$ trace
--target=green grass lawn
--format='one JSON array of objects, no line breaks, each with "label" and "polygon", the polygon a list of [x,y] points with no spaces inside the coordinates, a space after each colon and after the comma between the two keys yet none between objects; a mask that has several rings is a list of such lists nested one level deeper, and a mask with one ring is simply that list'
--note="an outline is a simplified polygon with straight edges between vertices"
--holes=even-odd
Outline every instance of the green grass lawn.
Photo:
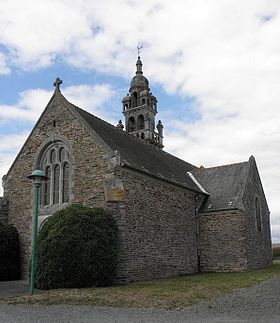
[{"label": "green grass lawn", "polygon": [[64,289],[45,291],[39,293],[32,296],[13,297],[1,300],[13,304],[42,304],[46,305],[53,304],[69,304],[100,305],[126,307],[140,307],[170,309],[180,309],[207,299],[225,294],[230,293],[240,288],[248,287],[274,276],[280,276],[280,260],[274,262],[272,266],[266,268],[253,271],[234,273],[204,273],[165,279],[133,283],[129,285],[101,288]]}]

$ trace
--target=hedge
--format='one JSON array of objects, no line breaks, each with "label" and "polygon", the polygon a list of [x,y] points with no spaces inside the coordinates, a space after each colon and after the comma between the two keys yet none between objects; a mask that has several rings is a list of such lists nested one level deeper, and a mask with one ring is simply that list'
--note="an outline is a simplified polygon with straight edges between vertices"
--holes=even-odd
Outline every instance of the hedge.
[{"label": "hedge", "polygon": [[20,250],[19,237],[16,228],[9,224],[5,224],[0,221],[0,281],[16,280],[20,278]]},{"label": "hedge", "polygon": [[36,280],[37,288],[43,289],[62,288],[90,287],[95,286],[107,286],[113,283],[117,259],[117,227],[111,214],[103,209],[99,208],[91,208],[80,205],[72,205],[51,215],[41,229],[38,239],[38,246]]}]

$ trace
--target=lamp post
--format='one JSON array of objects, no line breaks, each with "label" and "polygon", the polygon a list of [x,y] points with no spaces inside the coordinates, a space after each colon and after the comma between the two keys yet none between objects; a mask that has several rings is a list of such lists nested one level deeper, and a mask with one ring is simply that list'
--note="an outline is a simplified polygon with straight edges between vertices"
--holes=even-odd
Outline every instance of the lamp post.
[{"label": "lamp post", "polygon": [[34,170],[31,175],[28,176],[29,179],[33,180],[34,190],[34,205],[33,226],[33,233],[32,248],[31,269],[29,288],[30,295],[34,294],[35,275],[36,269],[36,265],[37,243],[37,238],[38,216],[38,212],[39,196],[39,192],[42,182],[42,180],[46,180],[49,178],[45,176],[45,174],[40,170]]}]

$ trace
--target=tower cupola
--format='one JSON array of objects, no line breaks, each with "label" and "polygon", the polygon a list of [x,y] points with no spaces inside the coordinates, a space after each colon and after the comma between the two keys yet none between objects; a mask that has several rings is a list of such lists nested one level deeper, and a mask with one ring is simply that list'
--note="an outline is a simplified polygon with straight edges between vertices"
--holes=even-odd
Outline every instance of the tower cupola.
[{"label": "tower cupola", "polygon": [[158,132],[155,131],[155,116],[157,113],[157,99],[150,91],[148,79],[143,74],[142,67],[143,65],[139,55],[138,56],[135,75],[131,81],[129,92],[123,99],[123,113],[125,117],[125,130],[130,133],[144,140],[148,143],[155,145],[160,148],[163,148],[163,127],[161,123],[157,125]]}]

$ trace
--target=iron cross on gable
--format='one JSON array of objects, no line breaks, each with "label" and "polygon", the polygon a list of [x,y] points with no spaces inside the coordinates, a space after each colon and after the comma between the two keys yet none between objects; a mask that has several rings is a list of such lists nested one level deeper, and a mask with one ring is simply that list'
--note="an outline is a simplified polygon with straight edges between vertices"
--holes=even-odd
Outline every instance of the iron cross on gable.
[{"label": "iron cross on gable", "polygon": [[55,90],[61,91],[60,90],[60,85],[63,83],[61,79],[60,78],[56,78],[55,82],[52,84],[55,86]]}]

